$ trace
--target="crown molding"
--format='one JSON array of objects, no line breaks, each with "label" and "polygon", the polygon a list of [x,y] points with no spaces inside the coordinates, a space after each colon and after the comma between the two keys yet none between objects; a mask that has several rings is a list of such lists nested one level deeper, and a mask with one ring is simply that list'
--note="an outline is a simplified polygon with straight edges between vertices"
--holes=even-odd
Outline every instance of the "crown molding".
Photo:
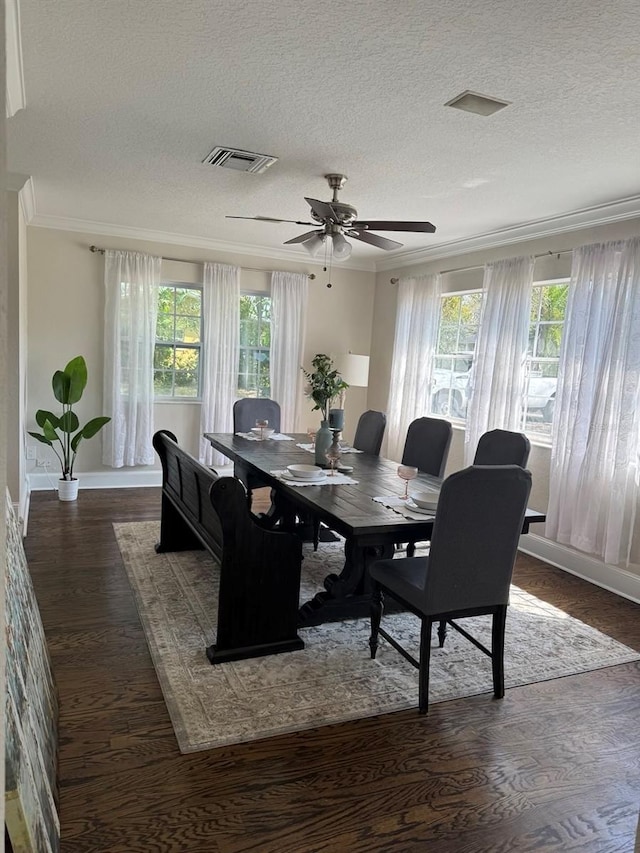
[{"label": "crown molding", "polygon": [[19,191],[19,198],[24,220],[29,225],[35,217],[35,193],[33,180],[30,176],[24,183]]},{"label": "crown molding", "polygon": [[10,118],[26,106],[26,101],[21,34],[19,0],[5,0],[5,27],[6,49],[6,117]]},{"label": "crown molding", "polygon": [[545,219],[538,220],[472,237],[451,241],[427,248],[400,252],[376,263],[376,272],[401,268],[481,250],[496,248],[530,240],[549,237],[586,228],[594,227],[640,217],[640,196],[633,196],[610,203],[600,205]]},{"label": "crown molding", "polygon": [[[36,214],[32,217],[28,224],[32,226],[102,236],[117,237],[192,248],[239,254],[250,257],[256,257],[293,263],[302,263],[306,266],[323,267],[323,261],[311,258],[307,253],[286,251],[264,247],[258,247],[190,236],[186,235],[92,221]],[[350,261],[339,263],[339,268],[361,271],[375,272],[375,266],[372,259],[363,259],[359,261],[350,258]]]}]

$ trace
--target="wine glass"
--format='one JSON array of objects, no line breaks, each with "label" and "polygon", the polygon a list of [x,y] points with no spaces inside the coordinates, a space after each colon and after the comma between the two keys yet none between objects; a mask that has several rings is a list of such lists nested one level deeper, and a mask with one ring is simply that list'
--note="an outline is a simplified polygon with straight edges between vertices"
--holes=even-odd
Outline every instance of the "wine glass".
[{"label": "wine glass", "polygon": [[310,443],[312,448],[315,447],[315,441],[317,429],[313,426],[309,426],[306,431]]},{"label": "wine glass", "polygon": [[418,468],[413,466],[403,465],[399,465],[397,469],[397,474],[401,479],[405,481],[405,488],[403,497],[404,501],[408,499],[408,485],[409,481],[415,479],[418,474]]},{"label": "wine glass", "polygon": [[268,427],[269,423],[268,419],[257,419],[255,426],[260,429],[260,441],[264,440],[264,429]]},{"label": "wine glass", "polygon": [[334,442],[328,449],[325,454],[326,457],[329,462],[330,466],[330,474],[332,477],[335,473],[335,468],[341,456],[341,451],[337,442]]}]

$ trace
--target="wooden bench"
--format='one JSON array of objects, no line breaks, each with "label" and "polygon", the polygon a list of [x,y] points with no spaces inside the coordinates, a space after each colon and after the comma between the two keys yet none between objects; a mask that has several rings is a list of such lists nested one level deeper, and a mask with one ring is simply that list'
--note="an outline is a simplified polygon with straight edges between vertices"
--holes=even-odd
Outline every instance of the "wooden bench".
[{"label": "wooden bench", "polygon": [[303,649],[304,644],[297,634],[302,546],[298,537],[290,533],[266,530],[248,510],[245,487],[234,477],[220,477],[178,446],[176,437],[168,430],[160,430],[153,436],[153,444],[162,462],[163,476],[160,542],[155,546],[158,553],[205,548],[219,565],[220,577],[216,643],[206,649],[211,664]]}]

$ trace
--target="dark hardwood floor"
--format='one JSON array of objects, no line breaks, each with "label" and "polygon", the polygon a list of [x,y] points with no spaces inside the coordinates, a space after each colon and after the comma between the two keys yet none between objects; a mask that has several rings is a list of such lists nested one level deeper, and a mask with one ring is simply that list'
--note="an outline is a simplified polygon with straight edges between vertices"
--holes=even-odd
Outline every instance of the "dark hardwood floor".
[{"label": "dark hardwood floor", "polygon": [[[159,518],[160,489],[105,490],[81,492],[77,503],[61,504],[53,493],[32,494],[26,550],[49,643],[60,696],[60,801],[63,853],[154,853],[239,853],[437,851],[441,853],[507,853],[517,851],[579,851],[583,853],[628,853],[633,852],[640,800],[640,664],[629,664],[509,690],[500,702],[486,695],[433,705],[427,718],[411,711],[190,755],[179,753],[112,530],[112,522]],[[640,607],[530,558],[519,557],[516,583],[640,651]]]}]

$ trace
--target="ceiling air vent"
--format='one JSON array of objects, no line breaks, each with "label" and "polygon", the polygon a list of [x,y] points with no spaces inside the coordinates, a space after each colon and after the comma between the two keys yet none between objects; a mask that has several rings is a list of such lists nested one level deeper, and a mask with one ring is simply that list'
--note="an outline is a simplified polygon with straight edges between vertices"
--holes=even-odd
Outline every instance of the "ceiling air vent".
[{"label": "ceiling air vent", "polygon": [[202,162],[206,164],[247,172],[259,174],[263,172],[279,159],[276,157],[250,152],[238,149],[228,148],[218,146],[213,149]]},{"label": "ceiling air vent", "polygon": [[466,90],[445,104],[447,106],[485,116],[491,115],[509,105],[511,102],[506,101]]}]

